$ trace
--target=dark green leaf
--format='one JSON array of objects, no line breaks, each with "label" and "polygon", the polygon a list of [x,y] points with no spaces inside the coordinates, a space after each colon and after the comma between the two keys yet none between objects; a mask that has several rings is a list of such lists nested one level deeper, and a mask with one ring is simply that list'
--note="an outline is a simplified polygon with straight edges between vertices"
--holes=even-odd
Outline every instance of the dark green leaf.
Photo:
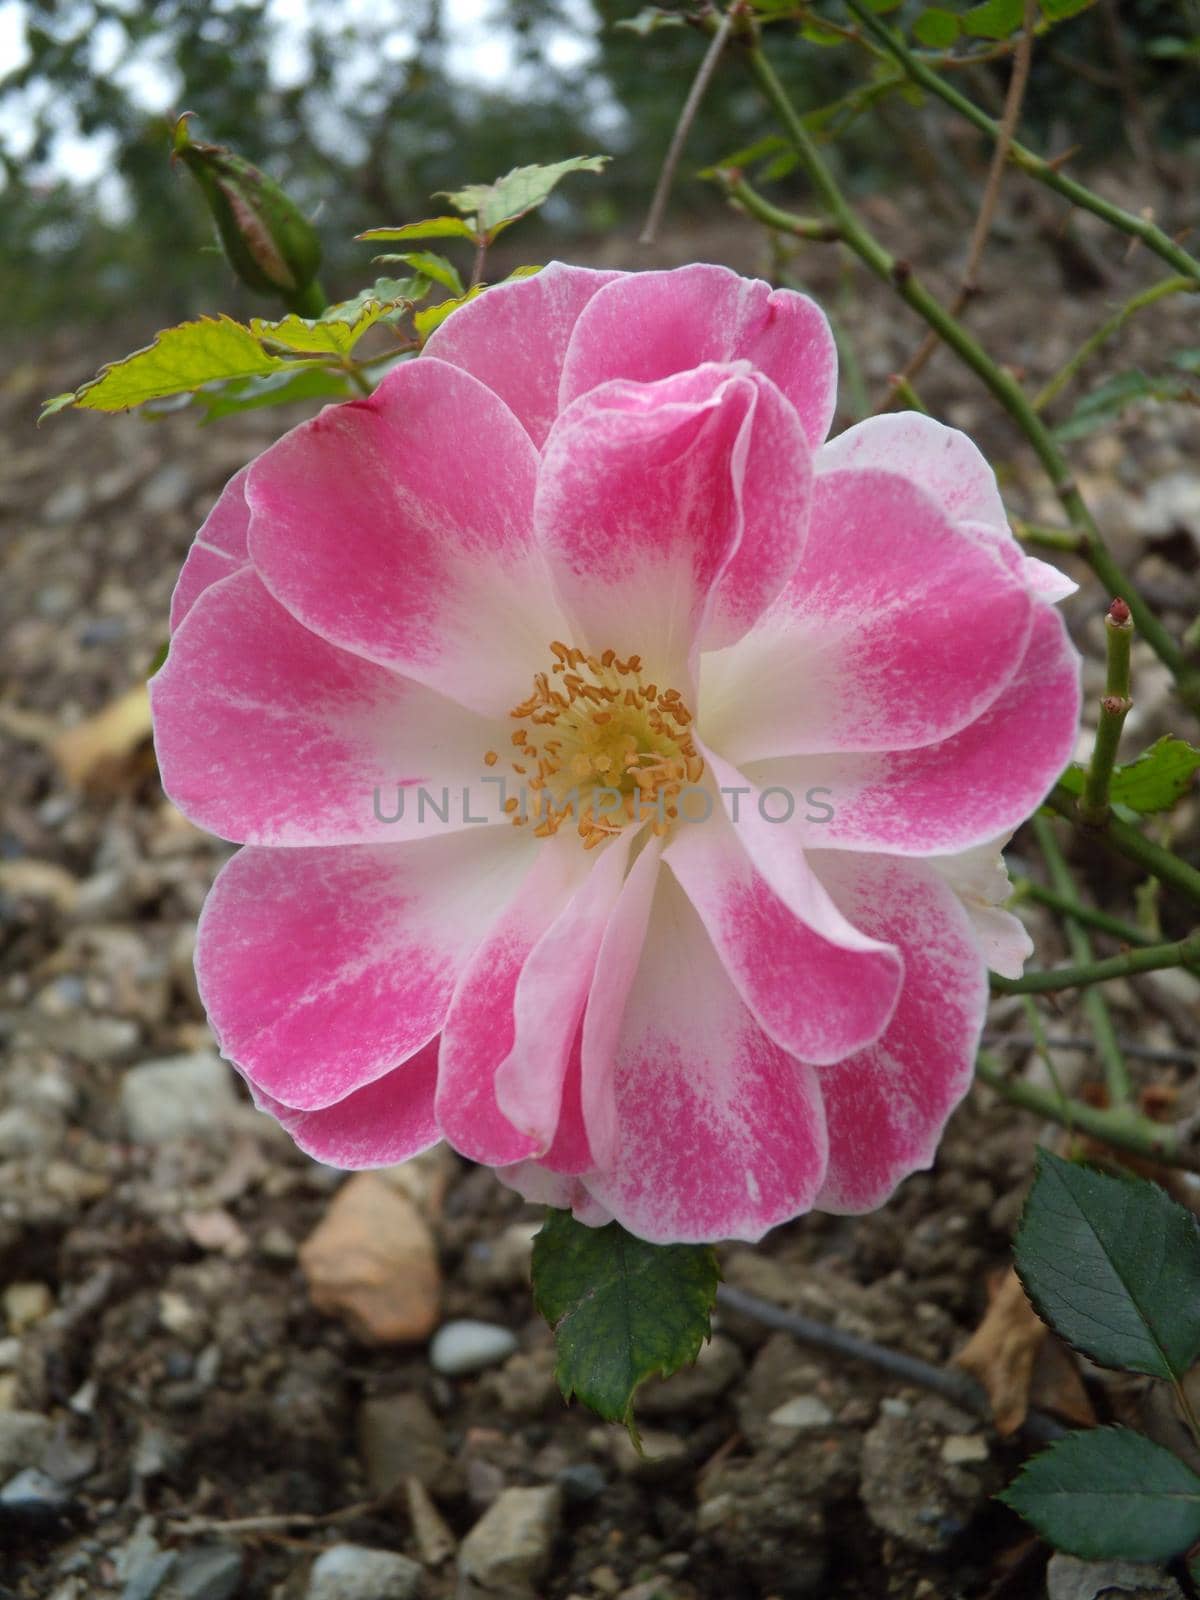
[{"label": "dark green leaf", "polygon": [[1144,814],[1169,810],[1192,786],[1193,775],[1200,767],[1200,752],[1183,740],[1164,735],[1136,760],[1115,770],[1110,787],[1110,798]]},{"label": "dark green leaf", "polygon": [[1126,1428],[1100,1428],[1070,1434],[1030,1461],[1016,1481],[998,1497],[1027,1520],[1056,1548],[1088,1560],[1166,1561],[1179,1554],[1200,1537],[1200,1478],[1167,1449]]},{"label": "dark green leaf", "polygon": [[1081,13],[1095,4],[1097,0],[1040,0],[1042,13],[1050,21],[1062,21]]},{"label": "dark green leaf", "polygon": [[231,415],[266,407],[313,399],[343,399],[358,396],[347,376],[317,364],[303,363],[298,370],[285,371],[258,378],[238,380],[200,391],[196,396],[194,404],[203,410],[202,422],[206,424]]},{"label": "dark green leaf", "polygon": [[532,1271],[536,1305],[554,1331],[558,1355],[555,1375],[566,1399],[575,1395],[605,1419],[623,1422],[633,1434],[633,1399],[640,1384],[652,1376],[668,1376],[694,1360],[711,1331],[710,1316],[720,1275],[712,1247],[697,1245],[652,1245],[629,1234],[615,1222],[596,1229],[577,1223],[568,1211],[551,1211],[534,1244]]},{"label": "dark green leaf", "polygon": [[972,36],[998,40],[1007,38],[1022,26],[1024,11],[1024,0],[982,0],[982,3],[971,6],[963,13],[962,22],[964,30]]},{"label": "dark green leaf", "polygon": [[945,49],[954,44],[960,35],[961,27],[959,19],[954,13],[939,7],[930,7],[919,15],[913,25],[913,35],[918,42],[930,49],[939,50]]},{"label": "dark green leaf", "polygon": [[1132,405],[1141,400],[1200,403],[1200,388],[1187,376],[1174,372],[1155,377],[1135,369],[1113,377],[1081,400],[1069,418],[1054,430],[1055,437],[1065,443],[1080,438],[1111,422]]},{"label": "dark green leaf", "polygon": [[1065,1161],[1040,1149],[1035,1183],[1027,1201],[1015,1245],[1015,1266],[1039,1314],[1066,1340],[1102,1365],[1166,1379],[1181,1377],[1200,1356],[1200,1231],[1193,1216],[1148,1180],[1111,1177]]}]

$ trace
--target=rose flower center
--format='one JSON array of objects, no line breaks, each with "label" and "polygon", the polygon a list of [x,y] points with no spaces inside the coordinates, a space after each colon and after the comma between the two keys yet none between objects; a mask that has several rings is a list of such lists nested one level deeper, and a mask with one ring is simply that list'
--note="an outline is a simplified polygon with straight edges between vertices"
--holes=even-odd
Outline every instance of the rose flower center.
[{"label": "rose flower center", "polygon": [[[677,690],[644,681],[640,656],[621,660],[611,648],[596,656],[556,640],[549,647],[555,661],[549,671],[534,674],[532,694],[509,713],[519,723],[512,735],[512,768],[521,780],[522,794],[504,801],[515,825],[532,824],[535,836],[550,837],[567,820],[574,824],[585,848],[592,848],[634,822],[652,821],[653,831],[661,836],[678,816],[679,791],[698,782],[705,768],[689,732],[692,716]],[[496,751],[484,756],[488,766],[499,760]]]}]

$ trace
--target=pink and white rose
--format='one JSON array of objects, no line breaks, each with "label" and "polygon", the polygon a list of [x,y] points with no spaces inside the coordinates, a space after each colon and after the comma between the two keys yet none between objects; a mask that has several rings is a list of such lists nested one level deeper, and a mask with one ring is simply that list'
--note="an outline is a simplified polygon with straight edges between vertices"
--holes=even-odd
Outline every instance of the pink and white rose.
[{"label": "pink and white rose", "polygon": [[166,792],[196,824],[243,846],[220,873],[202,915],[196,963],[202,995],[222,1050],[305,1151],[350,1169],[397,1162],[443,1139],[531,1196],[660,1242],[754,1237],[805,1210],[867,1211],[932,1158],[946,1118],[968,1088],[987,997],[985,961],[1018,972],[1028,944],[1003,899],[999,844],[1034,809],[1070,757],[1078,715],[1078,659],[1053,604],[1071,585],[1015,545],[988,465],[967,437],[919,415],[879,416],[829,441],[837,368],[829,325],[813,301],[711,265],[629,275],[556,265],[469,302],[367,399],[330,408],[285,436],[233,479],[194,542],[173,597],[171,653],[152,686],[158,753]]}]

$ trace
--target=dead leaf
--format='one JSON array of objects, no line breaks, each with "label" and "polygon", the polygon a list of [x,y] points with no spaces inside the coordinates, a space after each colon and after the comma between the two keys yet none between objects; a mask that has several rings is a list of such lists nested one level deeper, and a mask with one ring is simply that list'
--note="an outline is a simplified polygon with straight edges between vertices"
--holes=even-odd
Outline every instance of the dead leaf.
[{"label": "dead leaf", "polygon": [[136,765],[136,757],[152,736],[148,687],[141,682],[94,716],[58,734],[52,742],[53,753],[68,781],[77,788],[106,787],[116,783]]},{"label": "dead leaf", "polygon": [[1019,1429],[1028,1413],[1034,1366],[1048,1330],[1032,1308],[1012,1267],[990,1286],[991,1300],[983,1319],[964,1348],[954,1357],[954,1362],[977,1379],[988,1395],[997,1432],[1005,1438]]}]

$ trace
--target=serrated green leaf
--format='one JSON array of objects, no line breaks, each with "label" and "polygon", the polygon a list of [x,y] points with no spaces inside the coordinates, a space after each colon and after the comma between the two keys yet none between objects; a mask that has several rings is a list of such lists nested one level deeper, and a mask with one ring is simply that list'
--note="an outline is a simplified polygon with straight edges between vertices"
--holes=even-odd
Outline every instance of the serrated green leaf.
[{"label": "serrated green leaf", "polygon": [[1101,1365],[1169,1380],[1181,1377],[1200,1357],[1200,1230],[1194,1217],[1148,1180],[1105,1176],[1039,1149],[1036,1179],[1025,1207],[1014,1248],[1016,1271],[1040,1315],[1066,1340]]},{"label": "serrated green leaf", "polygon": [[999,40],[1005,39],[1022,27],[1024,12],[1024,0],[982,0],[982,3],[971,6],[962,15],[962,27],[970,36]]},{"label": "serrated green leaf", "polygon": [[352,319],[335,318],[305,319],[293,314],[275,322],[252,317],[250,325],[256,336],[268,343],[294,351],[315,354],[345,355],[349,353],[361,337],[393,307],[394,302],[372,301],[360,309]]},{"label": "serrated green leaf", "polygon": [[462,295],[450,298],[415,313],[413,319],[414,328],[421,343],[425,342],[435,329],[441,325],[453,312],[483,292],[486,286],[479,284],[473,286]]},{"label": "serrated green leaf", "polygon": [[1200,1478],[1168,1450],[1130,1429],[1105,1427],[1070,1434],[1033,1459],[999,1498],[1031,1523],[1055,1548],[1088,1560],[1168,1561],[1200,1538]]},{"label": "serrated green leaf", "polygon": [[203,410],[202,423],[207,424],[231,415],[266,407],[319,398],[334,400],[356,397],[358,391],[352,388],[347,376],[318,364],[302,363],[298,370],[283,371],[262,377],[233,381],[198,393],[194,403]]},{"label": "serrated green leaf", "polygon": [[404,264],[412,267],[415,272],[447,289],[455,296],[461,296],[465,291],[458,271],[448,259],[432,251],[418,251],[398,254],[388,254],[375,257],[375,261],[386,264]]},{"label": "serrated green leaf", "polygon": [[217,380],[260,376],[296,367],[295,363],[268,353],[247,327],[223,315],[180,324],[159,333],[151,345],[107,366],[70,396],[59,395],[47,404],[42,415],[51,415],[69,405],[103,411],[126,410],[149,401],[192,391]]},{"label": "serrated green leaf", "polygon": [[1095,4],[1097,0],[1040,0],[1042,13],[1050,21],[1062,21],[1081,13]]},{"label": "serrated green leaf", "polygon": [[1183,740],[1164,735],[1136,760],[1115,770],[1110,785],[1110,798],[1142,814],[1156,813],[1169,809],[1192,787],[1193,776],[1200,767],[1200,752]]},{"label": "serrated green leaf", "polygon": [[925,47],[937,50],[945,49],[954,44],[959,37],[961,29],[959,18],[953,13],[940,7],[930,7],[921,13],[914,22],[912,30],[914,38]]},{"label": "serrated green leaf", "polygon": [[835,47],[848,43],[845,33],[822,23],[820,19],[814,19],[799,28],[799,35],[807,42],[823,48]]},{"label": "serrated green leaf", "polygon": [[577,1397],[606,1420],[623,1422],[635,1437],[632,1402],[639,1385],[652,1376],[668,1376],[694,1360],[711,1331],[710,1317],[720,1274],[712,1247],[696,1245],[653,1245],[634,1237],[614,1222],[599,1228],[584,1227],[566,1211],[551,1211],[534,1242],[532,1272],[536,1306],[554,1331],[557,1350],[556,1378],[565,1398]]},{"label": "serrated green leaf", "polygon": [[354,237],[359,241],[397,242],[401,241],[459,237],[477,242],[478,238],[473,218],[441,216],[392,228],[385,227],[368,230]]},{"label": "serrated green leaf", "polygon": [[570,158],[557,163],[516,168],[493,183],[469,185],[457,191],[442,193],[460,212],[475,218],[477,227],[491,237],[544,202],[562,179],[574,172],[601,172],[609,160],[607,156]]},{"label": "serrated green leaf", "polygon": [[1173,372],[1154,377],[1137,368],[1114,376],[1082,399],[1068,418],[1053,431],[1056,439],[1067,442],[1083,437],[1114,420],[1134,403],[1144,400],[1200,404],[1200,386],[1187,372]]}]

